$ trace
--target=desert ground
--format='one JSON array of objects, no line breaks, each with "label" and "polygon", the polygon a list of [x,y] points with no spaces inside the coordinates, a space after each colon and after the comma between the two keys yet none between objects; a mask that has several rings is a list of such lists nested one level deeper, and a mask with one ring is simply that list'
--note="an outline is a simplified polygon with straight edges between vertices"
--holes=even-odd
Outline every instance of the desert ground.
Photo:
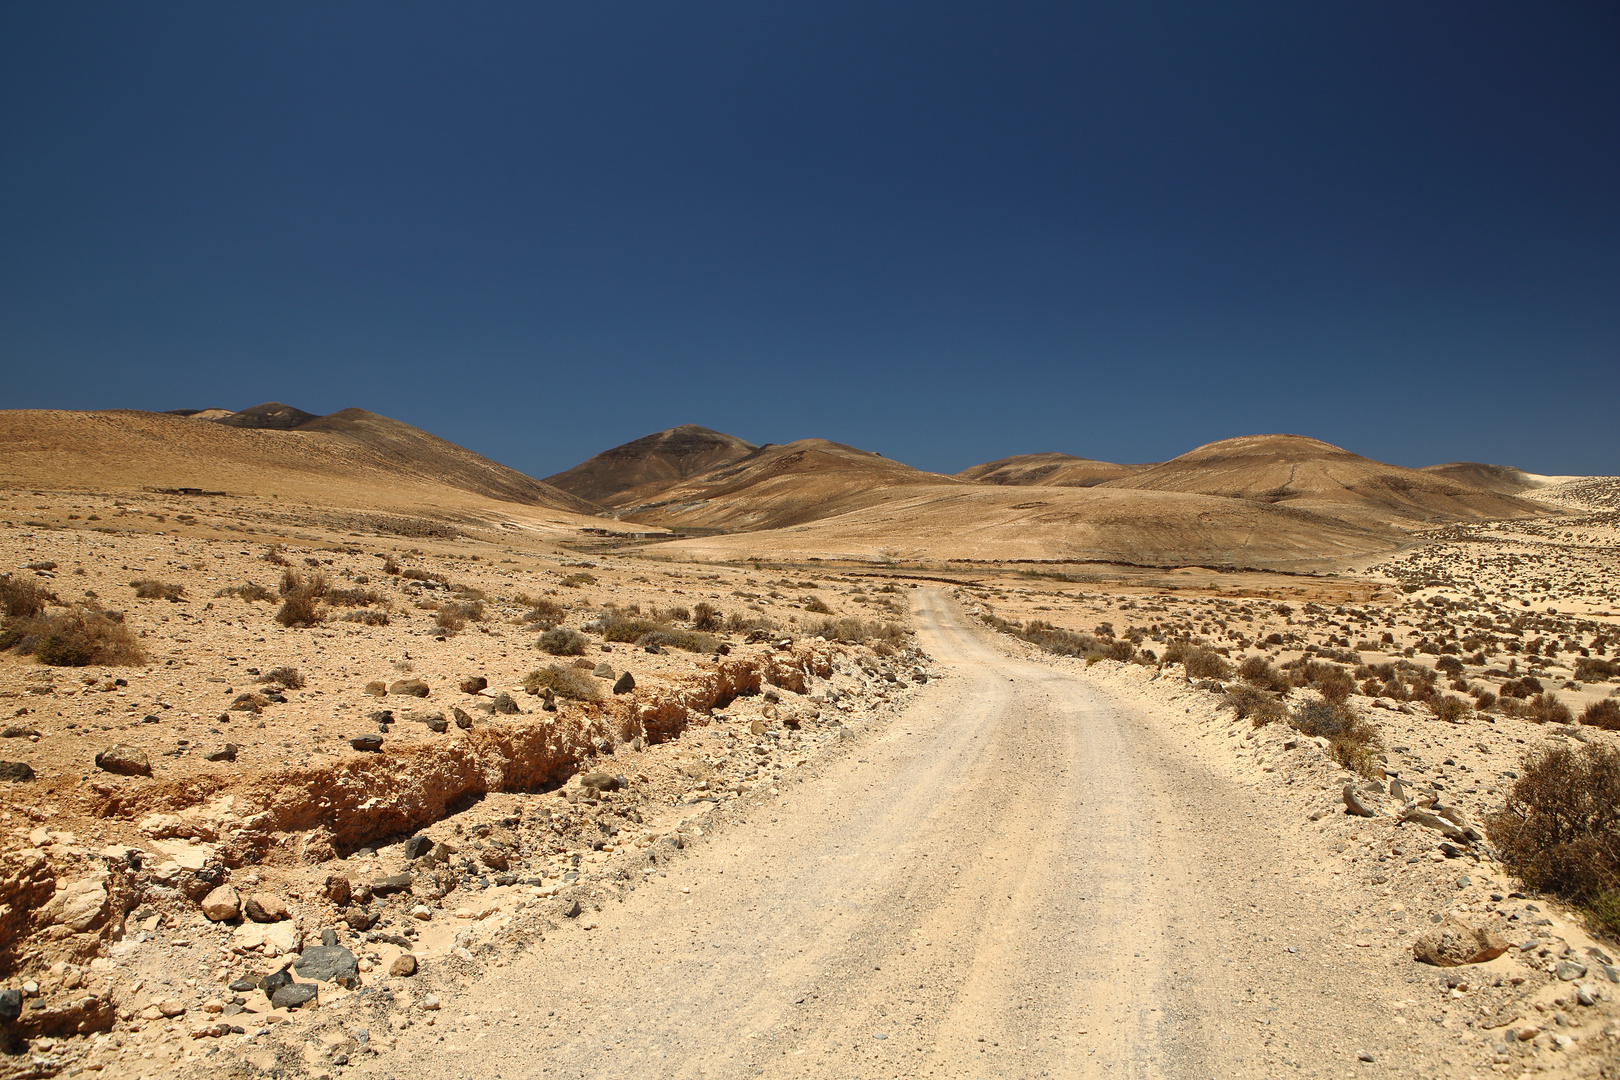
[{"label": "desert ground", "polygon": [[[1620,480],[1541,477],[1468,465],[1400,471],[1310,440],[1234,440],[1151,467],[1036,454],[941,477],[821,440],[766,448],[691,427],[657,434],[539,482],[360,409],[323,417],[270,406],[216,415],[0,413],[0,561],[9,609],[0,655],[0,1076],[950,1076],[1615,1076],[1620,1065],[1620,954],[1602,906],[1528,883],[1496,823],[1538,753],[1620,753]],[[1278,485],[1278,455],[1301,454],[1298,491]]]}]

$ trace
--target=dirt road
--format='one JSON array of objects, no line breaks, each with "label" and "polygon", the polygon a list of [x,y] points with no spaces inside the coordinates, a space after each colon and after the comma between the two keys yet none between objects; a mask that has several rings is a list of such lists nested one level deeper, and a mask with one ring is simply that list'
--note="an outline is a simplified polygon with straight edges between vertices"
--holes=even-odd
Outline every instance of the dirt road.
[{"label": "dirt road", "polygon": [[1393,1016],[1397,999],[1418,993],[1411,965],[1371,964],[1320,913],[1336,900],[1299,886],[1297,835],[1260,813],[1242,791],[1202,764],[1192,738],[1163,721],[1125,711],[1083,678],[1005,656],[939,592],[923,591],[915,602],[919,639],[945,672],[912,711],[804,784],[790,784],[750,820],[730,826],[624,899],[565,925],[532,953],[447,1001],[431,1027],[418,1023],[401,1033],[396,1051],[362,1066],[366,1074],[406,1077],[719,1077],[1358,1076],[1467,1075],[1449,1031]]}]

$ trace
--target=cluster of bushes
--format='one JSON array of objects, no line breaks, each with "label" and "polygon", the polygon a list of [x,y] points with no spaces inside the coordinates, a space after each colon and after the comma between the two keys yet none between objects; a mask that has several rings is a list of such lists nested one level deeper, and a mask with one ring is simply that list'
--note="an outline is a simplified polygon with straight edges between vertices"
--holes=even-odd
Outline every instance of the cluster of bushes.
[{"label": "cluster of bushes", "polygon": [[125,624],[121,613],[102,611],[82,603],[51,614],[41,610],[33,614],[9,617],[0,633],[0,650],[11,649],[22,655],[34,655],[40,662],[54,666],[135,665],[146,663],[146,656],[137,639]]},{"label": "cluster of bushes", "polygon": [[135,579],[128,584],[135,589],[135,597],[141,599],[160,599],[176,602],[184,600],[185,590],[183,586],[164,582],[154,579]]},{"label": "cluster of bushes", "polygon": [[544,631],[560,626],[566,614],[566,607],[550,599],[530,597],[520,593],[516,601],[529,608],[521,618],[521,622],[537,626]]},{"label": "cluster of bushes", "polygon": [[851,617],[828,618],[816,624],[807,624],[803,631],[808,635],[819,636],[831,641],[843,641],[872,644],[877,643],[892,647],[903,641],[906,631],[901,625],[891,621],[867,620]]},{"label": "cluster of bushes", "polygon": [[1620,661],[1611,661],[1595,657],[1581,657],[1576,662],[1574,677],[1579,682],[1599,682],[1620,678]]},{"label": "cluster of bushes", "polygon": [[1184,640],[1170,642],[1162,662],[1166,664],[1183,663],[1188,679],[1206,679],[1225,680],[1231,678],[1233,671],[1232,665],[1219,653],[1213,649]]},{"label": "cluster of bushes", "polygon": [[1522,700],[1516,697],[1502,697],[1498,703],[1499,710],[1506,715],[1522,718],[1535,723],[1572,723],[1574,718],[1570,709],[1551,692],[1540,692]]},{"label": "cluster of bushes", "polygon": [[994,629],[1034,644],[1046,651],[1059,655],[1085,658],[1089,660],[1112,659],[1127,662],[1137,659],[1136,646],[1129,640],[1083,633],[1061,628],[1043,620],[1034,619],[1021,623],[1004,620],[987,613],[984,617],[985,622]]},{"label": "cluster of bushes", "polygon": [[1530,887],[1559,895],[1584,908],[1608,933],[1620,932],[1620,750],[1588,743],[1577,750],[1559,744],[1528,756],[1502,810],[1487,820],[1487,832],[1511,870]]},{"label": "cluster of bushes", "polygon": [[483,600],[459,600],[444,602],[438,606],[435,622],[437,626],[448,634],[455,634],[463,630],[469,621],[476,622],[483,621],[487,615]]},{"label": "cluster of bushes", "polygon": [[598,682],[587,672],[581,669],[552,664],[532,672],[524,680],[524,688],[533,693],[549,691],[556,696],[571,700],[584,701],[599,701],[602,696]]},{"label": "cluster of bushes", "polygon": [[237,596],[246,602],[267,601],[275,599],[276,595],[273,591],[261,585],[251,582],[239,586],[229,587],[216,591],[215,597]]},{"label": "cluster of bushes", "polygon": [[1365,776],[1373,776],[1378,754],[1383,750],[1378,728],[1356,715],[1347,703],[1314,700],[1301,703],[1287,716],[1292,727],[1309,736],[1327,738],[1331,754],[1341,764]]}]

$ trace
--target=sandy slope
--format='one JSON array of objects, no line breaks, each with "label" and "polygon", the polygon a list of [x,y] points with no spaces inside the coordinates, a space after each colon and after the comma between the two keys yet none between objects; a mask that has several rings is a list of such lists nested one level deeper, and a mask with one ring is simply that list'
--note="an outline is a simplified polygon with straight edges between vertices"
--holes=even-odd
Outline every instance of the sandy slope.
[{"label": "sandy slope", "polygon": [[683,540],[658,547],[680,557],[726,559],[786,556],[851,557],[864,559],[1097,560],[1149,565],[1249,566],[1310,569],[1363,553],[1394,550],[1406,537],[1392,529],[1356,525],[1286,507],[1205,495],[1092,488],[1047,488],[917,485],[872,498],[872,504],[796,527]]},{"label": "sandy slope", "polygon": [[1297,836],[1283,829],[1191,737],[1152,713],[1123,707],[1087,679],[1004,655],[937,593],[925,593],[917,611],[920,640],[947,672],[904,718],[768,810],[714,837],[700,858],[675,863],[617,906],[559,926],[538,950],[451,998],[432,1023],[404,1029],[394,1055],[363,1064],[360,1075],[396,1075],[402,1058],[420,1078],[464,1077],[473,1058],[484,1075],[699,1076],[1465,1076],[1479,1065],[1446,1059],[1459,1034],[1437,1024],[1407,1025],[1392,1012],[1410,993],[1411,958],[1399,948],[1353,949],[1323,907]]},{"label": "sandy slope", "polygon": [[974,466],[955,474],[960,479],[992,484],[1023,486],[1087,487],[1131,475],[1150,467],[1146,465],[1125,465],[1082,458],[1060,453],[1038,453],[1014,456]]}]

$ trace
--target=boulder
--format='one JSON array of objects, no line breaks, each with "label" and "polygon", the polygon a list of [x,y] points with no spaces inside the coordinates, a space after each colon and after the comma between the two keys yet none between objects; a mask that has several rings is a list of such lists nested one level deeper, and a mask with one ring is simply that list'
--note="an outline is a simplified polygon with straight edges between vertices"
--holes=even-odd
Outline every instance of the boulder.
[{"label": "boulder", "polygon": [[107,875],[103,873],[83,878],[61,887],[43,907],[40,912],[50,924],[64,926],[78,933],[84,933],[100,925],[104,920],[108,906]]},{"label": "boulder", "polygon": [[412,953],[406,952],[396,957],[391,964],[389,970],[390,975],[396,977],[409,977],[416,974],[418,967],[417,959]]},{"label": "boulder", "polygon": [[290,919],[272,923],[259,923],[244,921],[232,934],[232,944],[244,949],[264,947],[267,953],[272,949],[278,954],[298,951],[302,941],[302,935]]},{"label": "boulder", "polygon": [[352,893],[350,881],[345,877],[333,875],[327,878],[325,882],[325,893],[335,906],[342,908],[349,904]]},{"label": "boulder", "polygon": [[147,755],[141,750],[122,744],[116,744],[95,755],[94,764],[104,771],[120,775],[143,776],[151,776],[151,767]]},{"label": "boulder", "polygon": [[1449,915],[1440,925],[1419,937],[1412,947],[1416,961],[1444,967],[1448,967],[1487,962],[1500,956],[1508,950],[1509,942],[1487,929],[1471,927],[1454,916]]},{"label": "boulder", "polygon": [[422,698],[428,697],[430,693],[430,686],[425,682],[418,679],[397,680],[387,687],[389,694],[411,696]]},{"label": "boulder", "polygon": [[408,861],[413,861],[424,856],[432,850],[433,842],[428,837],[418,834],[407,839],[403,846],[404,857]]},{"label": "boulder", "polygon": [[462,680],[460,684],[460,689],[463,693],[470,694],[475,694],[487,688],[489,683],[486,678],[482,676],[472,676]]},{"label": "boulder", "polygon": [[327,946],[306,947],[292,968],[302,978],[323,982],[331,982],[353,989],[359,987],[359,972],[357,959],[349,949],[337,945]]},{"label": "boulder", "polygon": [[271,997],[272,1008],[283,1009],[294,1009],[316,1000],[318,996],[318,987],[312,983],[290,983],[277,989]]},{"label": "boulder", "polygon": [[214,922],[233,920],[239,915],[241,901],[238,893],[231,885],[220,885],[208,893],[203,899],[200,906],[205,917]]},{"label": "boulder", "polygon": [[614,694],[622,694],[634,691],[636,684],[631,672],[625,671],[613,685],[612,690]]},{"label": "boulder", "polygon": [[285,900],[272,894],[260,892],[249,895],[243,902],[243,912],[250,920],[260,923],[274,923],[284,921],[291,918],[291,912]]},{"label": "boulder", "polygon": [[0,761],[0,781],[23,782],[31,781],[36,778],[34,771],[27,763],[11,761]]}]

